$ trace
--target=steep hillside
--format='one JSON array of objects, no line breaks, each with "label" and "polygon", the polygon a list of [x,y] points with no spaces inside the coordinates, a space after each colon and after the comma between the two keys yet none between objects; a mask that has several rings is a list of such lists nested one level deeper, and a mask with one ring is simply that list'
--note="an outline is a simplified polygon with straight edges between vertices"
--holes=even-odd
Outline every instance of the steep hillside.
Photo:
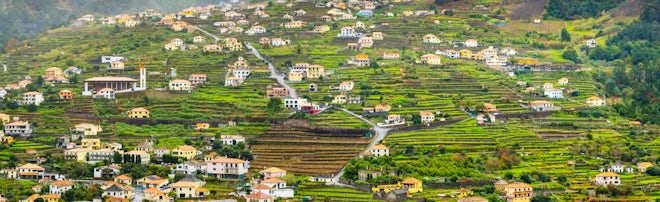
[{"label": "steep hillside", "polygon": [[174,0],[119,0],[115,1],[97,0],[6,0],[0,2],[0,25],[3,29],[0,30],[0,50],[4,50],[9,38],[14,38],[21,40],[32,37],[46,29],[58,27],[69,23],[70,21],[88,13],[106,15],[114,15],[120,13],[126,13],[135,12],[151,8],[164,12],[174,12],[182,9],[186,7],[204,5],[218,2],[211,0],[188,0],[184,1]]}]

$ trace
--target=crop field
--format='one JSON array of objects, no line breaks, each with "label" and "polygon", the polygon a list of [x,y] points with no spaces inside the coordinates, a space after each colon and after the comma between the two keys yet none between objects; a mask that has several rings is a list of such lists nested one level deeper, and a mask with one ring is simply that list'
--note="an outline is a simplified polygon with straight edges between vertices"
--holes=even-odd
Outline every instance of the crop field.
[{"label": "crop field", "polygon": [[372,199],[372,194],[370,193],[362,192],[354,189],[338,187],[330,187],[322,185],[318,185],[313,183],[307,183],[299,186],[299,190],[296,191],[296,197],[301,200],[307,197],[311,197],[315,201],[343,201],[360,202],[364,202],[379,201]]},{"label": "crop field", "polygon": [[255,139],[254,144],[251,145],[250,149],[256,156],[255,160],[251,162],[251,166],[255,168],[261,168],[265,166],[272,166],[281,168],[293,173],[300,174],[314,175],[323,174],[333,174],[339,171],[346,163],[350,159],[354,157],[365,149],[370,140],[362,137],[365,134],[319,134],[306,130],[291,128],[271,128]]}]

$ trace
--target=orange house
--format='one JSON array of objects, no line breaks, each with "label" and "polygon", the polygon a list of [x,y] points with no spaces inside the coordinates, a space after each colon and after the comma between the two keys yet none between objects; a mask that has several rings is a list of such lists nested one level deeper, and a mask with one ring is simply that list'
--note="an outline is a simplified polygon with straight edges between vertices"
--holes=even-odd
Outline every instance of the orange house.
[{"label": "orange house", "polygon": [[59,93],[59,98],[62,99],[67,100],[71,100],[73,98],[73,94],[72,91],[68,90],[61,90]]}]

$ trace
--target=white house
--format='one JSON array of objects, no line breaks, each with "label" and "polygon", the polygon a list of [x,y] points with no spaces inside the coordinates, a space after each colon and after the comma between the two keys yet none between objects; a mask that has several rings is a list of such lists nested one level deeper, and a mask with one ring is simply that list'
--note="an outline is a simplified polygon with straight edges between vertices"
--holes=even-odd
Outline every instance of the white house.
[{"label": "white house", "polygon": [[517,51],[514,49],[510,47],[506,47],[500,50],[500,54],[508,56],[513,56],[517,55]]},{"label": "white house", "polygon": [[435,116],[432,112],[426,111],[421,111],[419,114],[421,118],[421,122],[425,124],[427,124],[433,122],[435,120]]},{"label": "white house", "polygon": [[464,44],[465,47],[478,47],[478,41],[474,39],[469,39],[465,41]]},{"label": "white house", "polygon": [[4,130],[4,134],[10,136],[29,136],[31,135],[32,129],[30,123],[26,121],[16,121],[10,123],[4,124],[5,128]]},{"label": "white house", "polygon": [[535,111],[550,111],[559,110],[562,108],[558,107],[555,107],[553,103],[546,101],[542,100],[538,100],[530,103],[530,108]]},{"label": "white house", "polygon": [[599,97],[595,96],[593,96],[586,99],[586,104],[591,107],[604,106],[606,105],[604,100]]},{"label": "white house", "polygon": [[360,34],[353,29],[352,27],[342,27],[340,32],[337,36],[337,37],[342,38],[354,38],[359,37]]},{"label": "white house", "polygon": [[562,90],[558,89],[548,89],[544,90],[544,96],[548,96],[546,97],[554,99],[560,98],[564,98]]},{"label": "white house", "polygon": [[590,39],[585,42],[585,43],[587,47],[591,48],[595,48],[598,44],[597,40],[593,39]]},{"label": "white house", "polygon": [[563,85],[567,85],[568,83],[568,79],[565,77],[562,78],[558,80],[558,84]]},{"label": "white house", "polygon": [[352,81],[346,81],[342,82],[339,86],[339,91],[345,92],[346,91],[351,91],[354,87],[354,82]]},{"label": "white house", "polygon": [[101,63],[109,64],[114,61],[123,61],[124,59],[124,57],[116,56],[102,56],[101,59]]},{"label": "white house", "polygon": [[57,181],[51,182],[49,189],[51,194],[58,194],[62,195],[63,194],[67,191],[74,188],[74,182],[69,180],[59,180]]},{"label": "white house", "polygon": [[27,92],[23,94],[23,99],[21,103],[23,105],[29,105],[33,104],[38,106],[44,101],[43,94],[39,92],[31,91],[33,92]]},{"label": "white house", "polygon": [[611,172],[602,172],[604,173],[597,174],[593,180],[592,181],[594,184],[603,186],[612,185],[621,185],[621,182],[620,177],[618,174]]},{"label": "white house", "polygon": [[240,142],[245,142],[245,137],[244,137],[240,135],[221,135],[221,141],[223,145],[235,145],[239,143]]},{"label": "white house", "polygon": [[303,98],[286,98],[288,99],[284,99],[284,107],[287,108],[294,108],[298,110],[300,110],[301,109],[303,105],[308,104],[308,103],[307,99]]},{"label": "white house", "polygon": [[0,87],[0,98],[5,98],[7,94],[7,92],[4,88]]},{"label": "white house", "polygon": [[237,68],[232,70],[232,73],[235,77],[243,79],[247,78],[250,74],[251,73],[250,69],[246,68]]},{"label": "white house", "polygon": [[121,167],[115,164],[113,164],[111,165],[99,167],[94,168],[94,172],[93,177],[96,178],[102,178],[105,170],[105,172],[109,171],[113,176],[121,173]]},{"label": "white house", "polygon": [[371,155],[375,157],[388,156],[390,155],[388,147],[382,144],[377,144],[379,145],[375,145],[368,151],[372,154]]},{"label": "white house", "polygon": [[219,157],[207,162],[207,173],[209,177],[222,178],[244,178],[246,173],[248,172],[249,167],[249,161],[246,161],[236,158]]},{"label": "white house", "polygon": [[92,97],[97,98],[101,98],[112,99],[110,100],[115,99],[115,91],[111,88],[104,88],[102,89],[101,89]]}]

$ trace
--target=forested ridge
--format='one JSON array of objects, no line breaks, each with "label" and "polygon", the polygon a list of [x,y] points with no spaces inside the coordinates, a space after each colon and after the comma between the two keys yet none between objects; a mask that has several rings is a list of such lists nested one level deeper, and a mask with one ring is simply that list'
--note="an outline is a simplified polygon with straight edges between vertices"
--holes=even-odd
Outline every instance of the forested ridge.
[{"label": "forested ridge", "polygon": [[626,0],[549,0],[546,6],[546,10],[545,17],[550,18],[572,20],[582,18],[597,17],[603,12],[615,8]]},{"label": "forested ridge", "polygon": [[13,38],[19,41],[32,37],[43,31],[65,25],[75,19],[89,13],[97,15],[115,15],[125,13],[141,11],[150,8],[158,10],[162,12],[174,12],[183,8],[191,6],[196,6],[220,3],[216,0],[111,0],[113,1],[105,0],[4,0],[0,2],[0,28],[0,51],[5,50],[8,41]]},{"label": "forested ridge", "polygon": [[607,41],[607,46],[599,46],[589,52],[590,59],[599,60],[614,61],[615,67],[612,72],[601,72],[594,76],[596,80],[602,83],[606,92],[610,96],[619,96],[623,98],[623,102],[612,105],[622,115],[648,123],[660,123],[660,78],[660,34],[660,0],[647,0],[644,5],[640,19],[632,23]]}]

